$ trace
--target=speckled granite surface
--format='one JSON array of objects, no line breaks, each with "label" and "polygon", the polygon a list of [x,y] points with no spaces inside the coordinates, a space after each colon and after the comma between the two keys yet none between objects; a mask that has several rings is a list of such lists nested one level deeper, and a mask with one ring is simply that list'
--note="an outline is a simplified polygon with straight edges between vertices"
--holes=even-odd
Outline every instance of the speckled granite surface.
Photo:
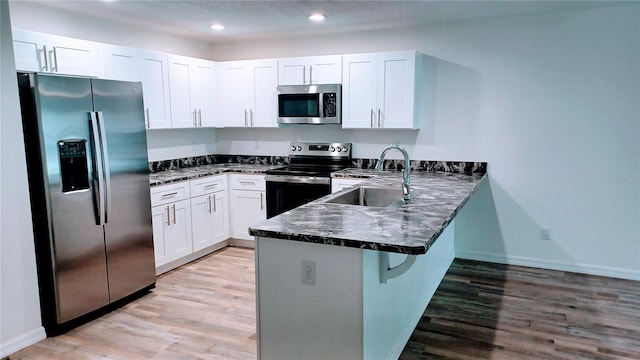
[{"label": "speckled granite surface", "polygon": [[281,164],[279,165],[244,164],[246,163],[227,163],[223,164],[216,164],[170,170],[151,173],[149,176],[151,186],[156,186],[176,182],[194,179],[202,177],[226,173],[255,173],[257,174],[266,172],[267,170],[285,166]]},{"label": "speckled granite surface", "polygon": [[[256,236],[376,250],[410,254],[424,254],[433,244],[444,229],[452,220],[486,175],[439,172],[411,172],[411,188],[421,192],[410,201],[399,208],[378,208],[339,204],[322,203],[322,199],[314,201],[250,227],[250,234]],[[400,187],[402,173],[395,171],[378,172],[374,170],[360,169],[347,169],[331,174],[335,177],[371,178],[364,180],[360,185],[367,185],[387,187]]]}]

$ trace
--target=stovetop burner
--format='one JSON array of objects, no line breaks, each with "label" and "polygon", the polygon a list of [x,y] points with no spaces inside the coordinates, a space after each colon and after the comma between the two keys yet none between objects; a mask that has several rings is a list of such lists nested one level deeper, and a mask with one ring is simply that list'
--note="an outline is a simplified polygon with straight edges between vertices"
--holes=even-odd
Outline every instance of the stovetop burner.
[{"label": "stovetop burner", "polygon": [[270,170],[265,173],[268,175],[281,175],[329,177],[330,173],[344,169],[351,165],[351,143],[327,143],[305,142],[292,142],[290,146],[290,151],[289,155],[290,165],[286,167]]}]

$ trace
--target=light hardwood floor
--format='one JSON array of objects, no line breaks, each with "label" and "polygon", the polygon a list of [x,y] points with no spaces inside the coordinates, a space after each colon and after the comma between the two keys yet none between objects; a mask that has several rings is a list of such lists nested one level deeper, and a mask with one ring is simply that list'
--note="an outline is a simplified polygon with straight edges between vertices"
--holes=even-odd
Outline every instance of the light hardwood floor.
[{"label": "light hardwood floor", "polygon": [[[402,354],[402,359],[640,359],[640,282],[622,280],[554,271],[468,261],[457,259],[451,267]],[[251,249],[226,248],[160,277],[152,293],[124,307],[58,337],[46,339],[10,356],[10,360],[29,359],[256,359],[254,253]]]},{"label": "light hardwood floor", "polygon": [[149,294],[111,313],[57,337],[49,338],[9,356],[11,360],[24,359],[224,359],[256,359],[255,274],[254,250],[229,247],[160,276],[157,280],[156,288]]}]

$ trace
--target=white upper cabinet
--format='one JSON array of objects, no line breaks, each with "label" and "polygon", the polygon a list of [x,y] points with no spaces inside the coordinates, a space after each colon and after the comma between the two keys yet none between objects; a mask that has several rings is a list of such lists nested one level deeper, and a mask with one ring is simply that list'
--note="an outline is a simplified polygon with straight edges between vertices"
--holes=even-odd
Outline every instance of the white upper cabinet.
[{"label": "white upper cabinet", "polygon": [[191,72],[193,76],[191,79],[190,90],[192,106],[197,112],[197,121],[198,127],[212,127],[216,125],[216,83],[215,62],[199,59],[193,59],[191,66]]},{"label": "white upper cabinet", "polygon": [[324,84],[340,84],[342,81],[342,56],[324,56],[278,59],[278,85],[301,85]]},{"label": "white upper cabinet", "polygon": [[228,127],[277,127],[277,60],[256,60],[254,61],[238,61],[218,63],[218,82],[219,106],[218,125]]},{"label": "white upper cabinet", "polygon": [[139,61],[138,50],[136,49],[111,45],[103,45],[104,71],[104,78],[108,79],[126,81],[141,81],[138,72]]},{"label": "white upper cabinet", "polygon": [[171,119],[169,90],[168,57],[166,54],[140,50],[138,52],[139,58],[137,70],[139,78],[143,85],[143,98],[145,110],[145,118],[147,123],[147,127],[151,129],[167,128],[171,128]]},{"label": "white upper cabinet", "polygon": [[103,45],[104,67],[104,78],[109,79],[127,81],[141,81],[143,85],[144,114],[146,127],[150,129],[161,128],[171,128],[168,69],[166,54],[110,45]]},{"label": "white upper cabinet", "polygon": [[99,77],[103,77],[103,62],[100,44],[94,42],[14,29],[13,34],[14,53],[16,62],[16,69],[20,71],[46,72],[51,73]]},{"label": "white upper cabinet", "polygon": [[419,129],[420,84],[423,79],[416,79],[418,75],[422,73],[421,68],[423,62],[422,54],[412,51],[401,52],[349,55],[343,57],[343,103],[342,128]]},{"label": "white upper cabinet", "polygon": [[174,55],[169,55],[169,80],[172,128],[181,128],[211,126],[215,126],[215,62]]}]

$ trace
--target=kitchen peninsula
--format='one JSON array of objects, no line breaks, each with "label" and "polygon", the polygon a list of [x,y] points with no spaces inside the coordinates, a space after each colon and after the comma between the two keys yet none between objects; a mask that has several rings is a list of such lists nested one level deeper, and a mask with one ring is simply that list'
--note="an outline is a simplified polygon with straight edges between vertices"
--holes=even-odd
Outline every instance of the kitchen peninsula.
[{"label": "kitchen peninsula", "polygon": [[[329,203],[327,199],[354,190],[350,188],[299,207],[251,227],[250,234],[256,237],[256,268],[258,340],[258,351],[260,359],[293,359],[297,358],[344,359],[397,358],[454,258],[454,218],[486,175],[480,173],[414,172],[411,177],[414,198],[398,207],[379,207]],[[356,186],[400,188],[401,173],[356,169],[347,169],[331,174],[335,177],[358,178],[364,180]]]}]

